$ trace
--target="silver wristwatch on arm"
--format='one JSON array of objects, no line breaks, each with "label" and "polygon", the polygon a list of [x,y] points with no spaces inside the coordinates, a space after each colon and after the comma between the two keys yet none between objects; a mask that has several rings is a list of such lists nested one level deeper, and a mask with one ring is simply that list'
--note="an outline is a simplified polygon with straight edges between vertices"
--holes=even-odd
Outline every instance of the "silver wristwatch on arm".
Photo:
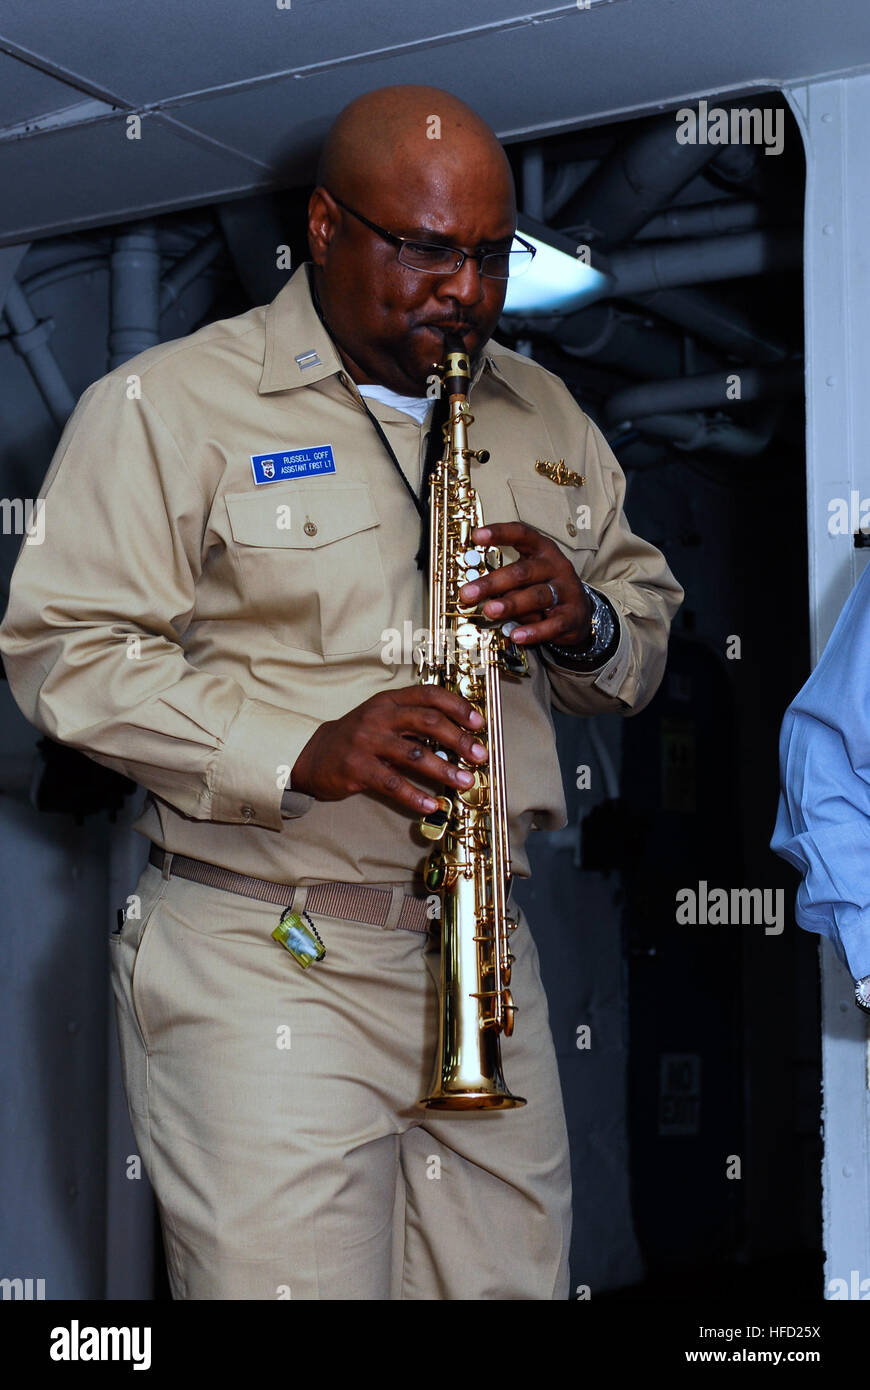
[{"label": "silver wristwatch on arm", "polygon": [[619,642],[619,619],[614,609],[605,597],[581,581],[584,590],[589,598],[592,610],[590,635],[586,643],[571,648],[559,646],[553,643],[544,644],[559,660],[576,664],[578,669],[591,671],[604,664],[614,651]]}]

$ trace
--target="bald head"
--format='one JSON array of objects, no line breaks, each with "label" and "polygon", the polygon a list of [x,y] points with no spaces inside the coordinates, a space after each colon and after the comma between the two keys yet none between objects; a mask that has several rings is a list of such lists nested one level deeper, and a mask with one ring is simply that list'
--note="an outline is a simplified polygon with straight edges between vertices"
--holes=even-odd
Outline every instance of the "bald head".
[{"label": "bald head", "polygon": [[507,196],[514,197],[512,170],[506,156],[493,131],[471,107],[454,95],[433,86],[407,84],[380,88],[357,97],[342,109],[329,131],[318,162],[317,181],[345,198],[348,193],[354,196],[408,175],[413,182],[424,181],[434,170],[461,172],[487,165],[494,180],[502,179]]},{"label": "bald head", "polygon": [[[473,359],[492,334],[503,307],[507,281],[482,274],[473,253],[508,250],[516,225],[515,189],[510,163],[493,131],[465,102],[438,87],[400,85],[376,89],[353,100],[340,112],[328,134],[318,163],[317,184],[309,204],[309,242],[324,319],[354,381],[380,383],[403,394],[425,395],[427,378],[442,355],[444,335],[439,326],[458,328]],[[405,239],[451,246],[469,254],[460,270],[447,274],[415,269],[398,260],[399,246],[382,232]]]}]

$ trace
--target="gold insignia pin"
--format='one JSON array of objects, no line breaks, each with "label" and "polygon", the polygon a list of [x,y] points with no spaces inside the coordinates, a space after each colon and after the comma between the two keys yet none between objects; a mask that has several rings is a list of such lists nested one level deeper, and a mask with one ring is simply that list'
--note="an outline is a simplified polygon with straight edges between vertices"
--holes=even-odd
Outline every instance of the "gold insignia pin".
[{"label": "gold insignia pin", "polygon": [[536,471],[547,477],[552,481],[560,485],[573,486],[581,486],[585,484],[585,477],[567,468],[564,459],[560,459],[557,463],[547,460],[537,459],[535,465]]}]

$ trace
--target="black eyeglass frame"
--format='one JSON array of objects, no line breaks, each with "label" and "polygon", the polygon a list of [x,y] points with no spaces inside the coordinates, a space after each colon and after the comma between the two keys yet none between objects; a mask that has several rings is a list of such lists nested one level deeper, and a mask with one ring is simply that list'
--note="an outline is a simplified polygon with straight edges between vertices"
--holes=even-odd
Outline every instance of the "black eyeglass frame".
[{"label": "black eyeglass frame", "polygon": [[[488,273],[483,270],[483,262],[490,256],[511,255],[510,249],[506,252],[482,251],[468,253],[458,248],[437,243],[428,243],[417,237],[401,237],[376,224],[348,205],[327,189],[329,194],[338,205],[388,242],[399,247],[400,263],[415,271],[447,277],[459,273],[467,259],[473,259],[477,261],[480,276]],[[450,271],[432,270],[422,267],[410,266],[407,262],[401,261],[401,250],[407,244],[424,246],[434,250],[449,251],[461,258],[458,266]],[[529,253],[532,259],[526,264],[530,266],[538,250],[518,234],[514,233],[513,240],[521,243],[522,249]],[[487,277],[505,281],[510,280],[510,274],[503,276],[486,275]]]}]

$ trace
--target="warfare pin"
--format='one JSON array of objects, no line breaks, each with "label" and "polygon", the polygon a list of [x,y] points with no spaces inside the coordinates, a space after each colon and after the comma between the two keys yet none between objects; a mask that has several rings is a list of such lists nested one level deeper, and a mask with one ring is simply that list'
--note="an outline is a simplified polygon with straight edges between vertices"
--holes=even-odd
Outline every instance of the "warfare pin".
[{"label": "warfare pin", "polygon": [[581,475],[567,468],[563,458],[556,463],[547,460],[537,459],[535,465],[536,470],[557,484],[569,486],[581,486],[585,484],[585,475]]}]

